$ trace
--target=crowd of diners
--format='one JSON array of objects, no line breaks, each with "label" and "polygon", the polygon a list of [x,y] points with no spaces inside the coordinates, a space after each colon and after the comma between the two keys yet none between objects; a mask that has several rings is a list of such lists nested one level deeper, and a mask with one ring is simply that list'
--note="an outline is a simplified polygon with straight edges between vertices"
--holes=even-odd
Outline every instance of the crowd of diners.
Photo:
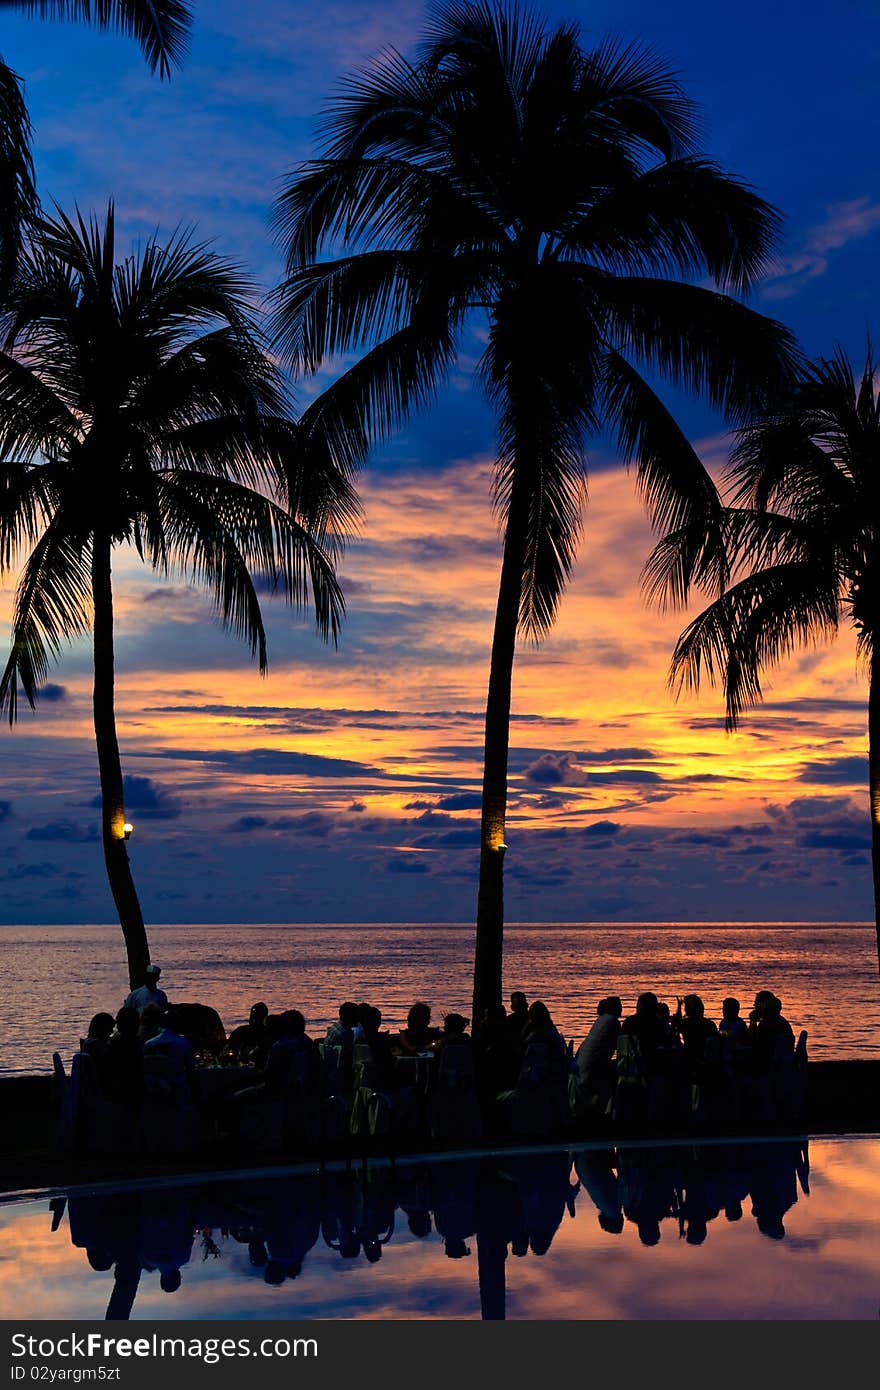
[{"label": "crowd of diners", "polygon": [[[405,1026],[397,1031],[383,1030],[381,1009],[367,1002],[344,1001],[322,1039],[310,1035],[303,1012],[293,1007],[273,1014],[264,1002],[253,1003],[247,1023],[235,1028],[213,1051],[211,1061],[249,1070],[241,1075],[241,1101],[284,1095],[293,1074],[319,1090],[326,1075],[324,1056],[332,1048],[343,1063],[336,1076],[351,1077],[355,1048],[370,1057],[372,1085],[389,1093],[412,1082],[413,1069],[399,1063],[406,1058],[427,1059],[428,1075],[441,1073],[443,1057],[459,1072],[471,1077],[482,1106],[489,1111],[532,1085],[565,1088],[572,1111],[577,1115],[600,1105],[604,1110],[623,1066],[636,1066],[641,1076],[667,1078],[686,1086],[721,1068],[747,1076],[760,1076],[795,1052],[794,1032],[782,1013],[781,999],[764,988],[757,993],[747,1018],[742,1018],[738,999],[726,997],[718,1022],[709,1018],[697,993],[678,998],[675,1012],[650,990],[639,995],[633,1012],[626,1015],[619,995],[599,1000],[594,1021],[577,1048],[560,1033],[546,1004],[517,991],[510,996],[510,1006],[486,1010],[472,1036],[468,1019],[456,1011],[446,1014],[440,1027],[433,1024],[430,1004],[417,1000],[409,1009]],[[174,1008],[158,984],[160,968],[152,964],[117,1014],[99,1013],[92,1019],[80,1050],[91,1055],[102,1094],[116,1102],[138,1102],[144,1094],[145,1059],[162,1056],[166,1083],[170,1075],[175,1097],[184,1100],[198,1096],[198,1056],[190,1039],[174,1024]]]}]

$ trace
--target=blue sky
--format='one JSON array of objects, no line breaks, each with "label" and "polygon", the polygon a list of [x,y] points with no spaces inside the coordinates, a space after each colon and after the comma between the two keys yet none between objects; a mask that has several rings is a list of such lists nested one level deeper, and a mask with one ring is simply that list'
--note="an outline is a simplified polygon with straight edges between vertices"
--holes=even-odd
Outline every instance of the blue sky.
[{"label": "blue sky", "polygon": [[[211,620],[204,600],[120,565],[127,592],[119,639],[121,733],[138,829],[132,851],[148,914],[155,920],[468,918],[473,910],[479,727],[498,553],[486,503],[492,426],[463,366],[436,406],[371,463],[364,535],[345,562],[350,614],[339,653],[326,654],[303,623],[272,612],[273,674],[262,684]],[[592,571],[576,574],[566,618],[541,653],[524,652],[518,664],[514,813],[508,901],[511,918],[863,918],[871,911],[864,800],[863,691],[850,647],[805,656],[774,684],[773,700],[733,742],[718,731],[718,697],[672,710],[662,682],[675,623],[644,614],[637,576],[649,539],[625,485],[603,480],[614,456],[599,446],[588,545]],[[281,269],[267,222],[282,175],[310,153],[317,112],[342,73],[389,43],[407,51],[418,36],[422,4],[197,2],[191,57],[169,84],[151,78],[133,42],[70,25],[45,25],[4,12],[0,52],[26,81],[42,195],[65,206],[98,207],[114,196],[127,238],[192,223],[269,287]],[[756,186],[786,217],[779,264],[756,295],[757,306],[789,323],[810,353],[830,352],[839,341],[858,359],[875,311],[880,192],[875,146],[880,6],[745,0],[734,9],[679,1],[572,4],[543,6],[546,16],[579,20],[588,43],[610,33],[650,45],[671,61],[704,112],[706,153]],[[11,921],[111,919],[94,830],[94,756],[88,730],[88,652],[77,649],[60,665],[57,696],[6,739],[0,822],[0,918]],[[720,450],[721,423],[694,402],[679,401],[681,419],[708,450]]]}]

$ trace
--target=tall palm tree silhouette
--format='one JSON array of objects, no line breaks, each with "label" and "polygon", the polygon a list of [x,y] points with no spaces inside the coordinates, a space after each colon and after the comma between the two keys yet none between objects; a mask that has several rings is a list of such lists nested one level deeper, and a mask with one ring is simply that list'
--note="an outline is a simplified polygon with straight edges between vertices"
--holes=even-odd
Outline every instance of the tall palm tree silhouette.
[{"label": "tall palm tree silhouette", "polygon": [[0,680],[0,708],[16,721],[20,688],[32,707],[62,643],[92,632],[94,651],[94,716],[101,789],[103,845],[108,878],[124,935],[132,981],[140,979],[150,953],[126,848],[123,783],[115,719],[113,549],[126,544],[159,573],[179,575],[208,588],[223,623],[243,637],[265,672],[266,638],[255,578],[268,578],[289,603],[312,603],[320,634],[335,638],[344,603],[332,568],[335,533],[348,517],[346,492],[290,457],[296,443],[280,376],[262,346],[248,311],[249,284],[232,265],[181,233],[164,246],[153,242],[117,263],[113,205],[102,222],[62,216],[44,223],[24,254],[10,293],[6,341],[0,353],[0,573],[8,573],[26,553],[15,596],[11,652]]},{"label": "tall palm tree silhouette", "polygon": [[[132,36],[140,46],[151,70],[166,78],[185,56],[191,22],[191,8],[182,0],[0,0],[0,11],[15,10],[45,20],[81,21],[105,30],[112,29]],[[20,250],[23,223],[35,212],[37,200],[30,146],[30,124],[19,77],[0,57],[0,287],[7,284]]]},{"label": "tall palm tree silhouette", "polygon": [[[800,647],[833,637],[844,620],[853,623],[868,672],[869,780],[874,892],[880,964],[880,547],[880,398],[875,361],[870,345],[860,378],[843,351],[804,367],[791,391],[739,431],[730,466],[731,506],[714,519],[717,551],[725,550],[732,583],[686,628],[675,649],[672,666],[673,685],[698,689],[703,677],[723,684],[728,730],[735,729],[744,711],[762,699],[761,674]],[[661,541],[648,563],[648,581],[655,595],[684,599],[694,578],[694,566],[703,538],[684,528]]]},{"label": "tall palm tree silhouette", "polygon": [[[609,42],[588,52],[572,24],[548,28],[516,4],[472,3],[438,9],[415,63],[392,51],[348,81],[322,126],[322,155],[294,172],[275,212],[287,254],[287,275],[277,292],[275,323],[279,348],[299,371],[311,372],[340,353],[363,354],[322,396],[321,419],[335,421],[336,456],[354,470],[375,442],[428,400],[451,369],[468,319],[482,313],[489,337],[477,372],[498,421],[495,502],[504,542],[487,699],[473,1018],[501,997],[505,829],[512,670],[518,633],[539,640],[550,629],[577,550],[585,492],[585,439],[605,424],[614,430],[658,525],[680,525],[718,499],[710,478],[642,371],[698,392],[733,417],[748,412],[792,367],[790,334],[721,291],[745,289],[761,274],[777,233],[777,215],[752,190],[695,152],[695,115],[675,76],[651,53]],[[686,282],[708,274],[719,292]]]}]

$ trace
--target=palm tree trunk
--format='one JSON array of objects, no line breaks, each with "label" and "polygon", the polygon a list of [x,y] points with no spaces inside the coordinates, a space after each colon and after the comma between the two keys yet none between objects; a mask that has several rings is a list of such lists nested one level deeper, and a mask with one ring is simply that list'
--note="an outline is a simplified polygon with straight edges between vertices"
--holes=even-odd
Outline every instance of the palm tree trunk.
[{"label": "palm tree trunk", "polygon": [[878,965],[880,970],[880,641],[879,633],[872,648],[870,673],[868,731],[869,753],[869,787],[872,841],[872,854],[874,906],[877,935]]},{"label": "palm tree trunk", "polygon": [[95,535],[92,562],[92,591],[94,614],[94,671],[93,714],[99,769],[102,812],[102,838],[107,875],[126,945],[131,988],[141,985],[150,956],[144,922],[131,871],[124,835],[125,816],[123,794],[123,782],[115,719],[114,678],[113,607],[111,572],[111,544],[108,536]]},{"label": "palm tree trunk", "polygon": [[479,1032],[484,1009],[499,1006],[502,996],[503,937],[503,867],[505,844],[511,686],[523,580],[524,508],[515,472],[507,526],[491,654],[485,726],[480,855],[473,994],[473,1028]]}]

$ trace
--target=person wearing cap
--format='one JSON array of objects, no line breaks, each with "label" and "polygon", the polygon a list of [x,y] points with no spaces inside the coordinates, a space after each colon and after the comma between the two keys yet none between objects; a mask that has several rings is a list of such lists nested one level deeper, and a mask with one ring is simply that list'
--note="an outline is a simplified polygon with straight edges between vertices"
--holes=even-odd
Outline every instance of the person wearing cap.
[{"label": "person wearing cap", "polygon": [[141,1011],[149,1004],[156,1004],[164,1011],[167,1006],[167,996],[164,991],[158,988],[158,981],[161,971],[157,965],[151,964],[146,967],[144,974],[144,983],[129,993],[124,1002],[124,1007],[133,1007]]}]

